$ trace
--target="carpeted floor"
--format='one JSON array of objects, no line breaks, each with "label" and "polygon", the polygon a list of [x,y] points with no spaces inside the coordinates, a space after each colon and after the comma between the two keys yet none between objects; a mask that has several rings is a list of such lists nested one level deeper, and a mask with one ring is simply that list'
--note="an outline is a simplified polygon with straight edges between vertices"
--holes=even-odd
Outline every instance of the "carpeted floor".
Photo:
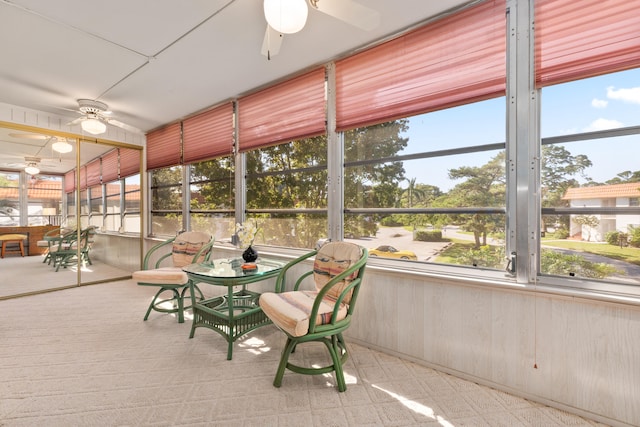
[{"label": "carpeted floor", "polygon": [[[310,377],[287,372],[281,388],[274,388],[272,383],[284,338],[272,325],[255,331],[235,345],[233,361],[226,361],[226,342],[215,332],[200,328],[193,339],[189,339],[190,317],[181,325],[171,315],[152,313],[147,323],[141,320],[154,290],[137,286],[131,281],[120,281],[0,301],[0,426],[236,426],[410,426],[414,425],[453,426],[593,426],[597,423],[488,388],[394,357],[356,345],[351,346],[352,357],[345,366],[348,390],[338,394],[332,376]],[[297,358],[309,359],[323,353],[325,348],[301,346],[295,354]]]}]

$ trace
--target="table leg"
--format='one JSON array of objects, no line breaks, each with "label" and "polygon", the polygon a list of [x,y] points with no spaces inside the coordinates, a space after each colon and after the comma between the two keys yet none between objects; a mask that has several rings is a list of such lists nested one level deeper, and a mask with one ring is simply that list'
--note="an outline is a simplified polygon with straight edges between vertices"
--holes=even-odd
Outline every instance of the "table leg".
[{"label": "table leg", "polygon": [[228,286],[228,301],[227,299],[229,320],[228,332],[229,334],[227,338],[228,340],[228,347],[227,360],[231,360],[232,356],[234,340],[234,324],[235,326],[234,317],[234,304],[233,300],[234,296],[233,295],[234,293],[233,286]]}]

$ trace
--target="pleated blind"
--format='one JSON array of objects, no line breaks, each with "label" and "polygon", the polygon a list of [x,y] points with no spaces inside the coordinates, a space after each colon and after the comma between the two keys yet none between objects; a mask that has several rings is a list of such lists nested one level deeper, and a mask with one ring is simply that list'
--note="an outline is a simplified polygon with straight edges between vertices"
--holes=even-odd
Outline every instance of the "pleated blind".
[{"label": "pleated blind", "polygon": [[325,76],[324,67],[285,82],[276,85],[238,100],[238,127],[239,149],[243,151],[318,135],[325,133]]},{"label": "pleated blind", "polygon": [[147,134],[147,170],[151,170],[164,167],[179,165],[181,162],[182,151],[181,142],[181,123],[175,123]]},{"label": "pleated blind", "polygon": [[117,148],[108,152],[102,156],[102,182],[107,183],[118,179],[119,173],[118,168],[119,160],[118,162],[119,153]]},{"label": "pleated blind", "polygon": [[91,161],[86,165],[86,183],[87,187],[92,187],[101,184],[101,158],[96,159]]},{"label": "pleated blind", "polygon": [[120,155],[119,164],[119,177],[124,178],[135,175],[140,173],[140,161],[141,151],[135,149],[127,148],[119,148]]},{"label": "pleated blind", "polygon": [[227,103],[211,110],[185,120],[183,123],[183,162],[186,164],[205,160],[224,155],[231,155],[233,148],[233,103]]},{"label": "pleated blind", "polygon": [[620,0],[535,0],[536,82],[539,87],[570,81],[623,70],[640,66],[640,14],[638,1]]},{"label": "pleated blind", "polygon": [[506,90],[506,33],[505,0],[497,0],[484,2],[441,19],[376,47],[336,62],[337,129],[343,130],[380,123],[395,119],[504,95]]},{"label": "pleated blind", "polygon": [[64,185],[65,193],[69,193],[74,191],[76,186],[75,187],[76,182],[75,177],[75,170],[70,170],[72,171],[67,172],[64,177]]},{"label": "pleated blind", "polygon": [[79,171],[80,175],[79,178],[80,186],[80,190],[85,190],[87,187],[87,170],[86,165],[84,165],[80,167]]}]

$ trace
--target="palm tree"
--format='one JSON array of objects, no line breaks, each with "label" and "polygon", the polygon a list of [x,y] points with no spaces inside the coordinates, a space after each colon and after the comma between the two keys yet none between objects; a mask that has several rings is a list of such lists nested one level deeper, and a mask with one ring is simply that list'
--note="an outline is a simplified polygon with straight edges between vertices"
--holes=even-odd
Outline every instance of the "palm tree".
[{"label": "palm tree", "polygon": [[418,201],[425,198],[425,193],[423,190],[416,187],[416,178],[406,179],[409,184],[407,188],[402,192],[407,192],[408,202],[408,207],[411,208],[413,207],[413,199],[415,195]]}]

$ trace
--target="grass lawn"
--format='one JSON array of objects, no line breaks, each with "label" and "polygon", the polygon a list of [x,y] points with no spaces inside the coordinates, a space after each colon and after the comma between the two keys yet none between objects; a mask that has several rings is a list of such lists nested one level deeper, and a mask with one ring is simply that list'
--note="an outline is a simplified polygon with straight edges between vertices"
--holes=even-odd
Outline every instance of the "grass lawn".
[{"label": "grass lawn", "polygon": [[580,241],[543,239],[542,244],[544,246],[548,246],[585,252],[604,256],[609,258],[627,262],[636,265],[640,265],[640,248],[628,247],[621,247],[617,245],[611,245],[607,243],[597,243]]},{"label": "grass lawn", "polygon": [[[543,239],[542,242],[543,246],[553,247],[590,253],[622,261],[636,265],[640,265],[640,248],[628,247],[622,247],[615,245],[611,245],[607,243],[597,243],[580,241]],[[446,239],[453,243],[438,256],[435,261],[439,263],[451,263],[455,264],[461,254],[466,252],[474,247],[474,243],[466,240],[452,239]]]},{"label": "grass lawn", "polygon": [[442,239],[454,243],[445,249],[436,257],[434,261],[438,263],[453,264],[458,264],[461,257],[464,254],[475,247],[475,243],[468,240],[464,240],[452,238]]}]

